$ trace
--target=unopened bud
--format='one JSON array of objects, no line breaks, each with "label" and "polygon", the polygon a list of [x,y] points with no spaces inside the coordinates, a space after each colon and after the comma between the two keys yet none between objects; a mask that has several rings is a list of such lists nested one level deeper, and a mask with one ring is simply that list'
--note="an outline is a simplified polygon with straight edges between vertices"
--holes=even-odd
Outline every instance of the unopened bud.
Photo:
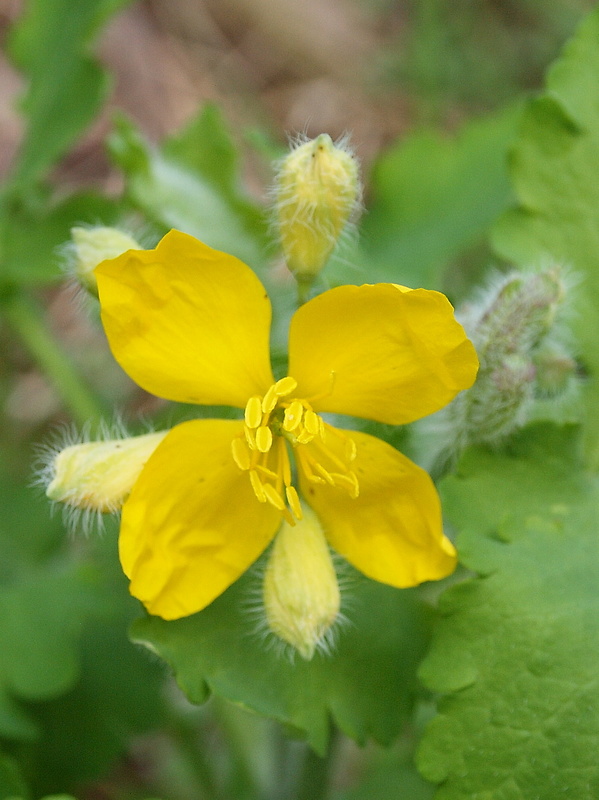
[{"label": "unopened bud", "polygon": [[537,393],[544,397],[558,397],[567,391],[577,373],[577,365],[575,360],[566,350],[564,346],[553,342],[543,344],[534,355],[534,363],[536,371],[536,379]]},{"label": "unopened bud", "polygon": [[47,467],[50,479],[45,492],[50,499],[81,509],[109,513],[120,509],[134,485],[144,465],[168,432],[158,432],[123,439],[75,444],[67,447],[58,452]]},{"label": "unopened bud", "polygon": [[[466,446],[479,443],[498,444],[527,422],[531,414],[535,397],[541,394],[550,395],[549,385],[568,381],[575,371],[575,363],[559,340],[565,331],[560,318],[566,296],[566,284],[561,267],[553,266],[534,272],[512,272],[495,281],[472,303],[465,307],[459,316],[477,351],[480,367],[475,385],[457,396],[453,402],[423,425],[423,432],[432,432],[436,438],[432,448],[437,451],[434,459],[429,456],[429,466],[458,454]],[[554,358],[545,350],[549,342],[555,342],[561,357]]]},{"label": "unopened bud", "polygon": [[276,215],[280,240],[287,265],[299,283],[310,284],[325,265],[333,250],[343,230],[356,214],[360,206],[361,192],[358,162],[346,145],[333,143],[328,134],[321,134],[317,138],[298,144],[282,161],[276,179],[274,190]]},{"label": "unopened bud", "polygon": [[91,294],[97,297],[97,285],[94,270],[99,264],[105,260],[114,258],[131,249],[143,249],[137,241],[127,234],[115,228],[101,226],[90,228],[75,227],[71,229],[73,261],[73,271],[80,284]]},{"label": "unopened bud", "polygon": [[297,650],[304,659],[310,660],[317,649],[326,650],[330,639],[330,632],[340,613],[340,592],[335,571],[327,543],[317,517],[309,508],[303,507],[303,519],[292,526],[284,522],[274,542],[267,564],[263,588],[263,598],[268,626],[273,633]]}]

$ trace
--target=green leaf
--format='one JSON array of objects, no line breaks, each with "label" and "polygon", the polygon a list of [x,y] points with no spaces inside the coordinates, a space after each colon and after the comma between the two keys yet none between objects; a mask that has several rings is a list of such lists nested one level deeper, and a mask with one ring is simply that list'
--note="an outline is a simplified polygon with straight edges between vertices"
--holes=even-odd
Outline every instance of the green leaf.
[{"label": "green leaf", "polygon": [[426,778],[441,784],[435,800],[560,800],[564,797],[593,800],[599,795],[599,684],[596,677],[599,658],[599,482],[580,470],[572,435],[548,427],[536,429],[523,436],[517,452],[501,456],[480,450],[468,453],[455,476],[447,478],[442,486],[445,512],[460,532],[458,546],[463,564],[480,575],[452,587],[441,599],[442,618],[435,633],[431,652],[421,667],[421,677],[430,689],[447,694],[439,703],[439,713],[427,729],[419,753],[419,767]]},{"label": "green leaf", "polygon": [[15,698],[31,701],[52,698],[70,689],[79,676],[79,663],[77,643],[83,622],[97,606],[98,596],[94,586],[96,579],[94,572],[69,565],[59,564],[34,571],[17,582],[0,588],[0,638],[2,645],[0,652],[0,734],[8,738],[34,738],[37,734],[37,728],[25,711],[16,703]]},{"label": "green leaf", "polygon": [[417,133],[402,141],[381,157],[375,166],[372,185],[372,200],[363,222],[362,231],[365,265],[370,282],[389,280],[427,288],[439,287],[444,269],[450,261],[482,240],[487,230],[511,200],[506,161],[507,148],[514,136],[521,109],[521,105],[509,107],[496,114],[466,124],[456,138],[449,138],[435,131]]},{"label": "green leaf", "polygon": [[597,225],[597,209],[599,205],[599,96],[595,90],[599,82],[599,8],[590,14],[548,74],[546,92],[529,104],[512,156],[512,180],[518,200],[517,207],[510,209],[499,221],[494,230],[494,244],[498,254],[518,264],[534,264],[552,259],[571,267],[581,287],[571,292],[575,309],[572,323],[579,340],[581,355],[591,375],[585,396],[588,413],[587,452],[588,463],[594,468],[599,467],[599,416],[595,413],[599,400],[599,349],[597,343],[599,336],[599,229]]},{"label": "green leaf", "polygon": [[43,190],[34,197],[30,194],[27,204],[16,198],[5,198],[0,210],[0,286],[29,285],[42,284],[58,280],[63,277],[60,264],[59,247],[70,240],[70,230],[74,225],[103,223],[109,224],[117,219],[118,207],[113,201],[91,192],[76,194],[55,202]]},{"label": "green leaf", "polygon": [[120,116],[107,143],[112,156],[125,173],[128,199],[160,229],[164,231],[174,228],[188,233],[215,248],[235,255],[253,267],[261,266],[264,260],[263,248],[266,241],[266,225],[260,209],[243,196],[237,186],[234,150],[219,116],[210,106],[180,134],[167,141],[159,150],[145,141],[133,123]]},{"label": "green leaf", "polygon": [[409,712],[416,687],[414,671],[426,643],[427,614],[414,591],[399,591],[370,581],[357,579],[349,603],[350,624],[340,632],[338,647],[331,657],[316,655],[310,663],[297,658],[292,662],[271,648],[255,630],[255,623],[247,609],[248,601],[258,588],[247,574],[205,610],[193,616],[172,622],[153,617],[142,618],[132,625],[133,641],[147,645],[169,663],[181,688],[192,702],[203,703],[212,692],[258,713],[282,722],[304,737],[318,753],[324,752],[329,739],[329,715],[345,733],[361,743],[370,736],[382,743],[388,743],[397,735]]},{"label": "green leaf", "polygon": [[131,0],[88,0],[82,3],[74,3],[70,0],[29,0],[24,14],[13,30],[9,43],[9,52],[16,63],[27,75],[29,83],[22,105],[28,120],[28,126],[13,176],[13,182],[17,184],[30,184],[43,177],[49,168],[68,148],[84,128],[91,122],[108,92],[108,80],[104,71],[89,55],[91,40],[108,17]]},{"label": "green leaf", "polygon": [[30,796],[21,774],[17,762],[8,756],[0,753],[0,800],[9,800],[9,798],[16,800],[20,797]]},{"label": "green leaf", "polygon": [[[81,665],[79,679],[73,689],[55,700],[29,707],[41,731],[34,753],[36,779],[33,783],[36,794],[78,785],[82,782],[97,779],[125,752],[134,736],[159,727],[164,721],[164,667],[142,650],[133,646],[126,636],[126,622],[137,610],[137,604],[128,596],[124,580],[119,580],[114,587],[116,602],[112,614],[101,620],[88,620],[80,642]],[[117,565],[116,554],[111,546],[111,555]]]}]

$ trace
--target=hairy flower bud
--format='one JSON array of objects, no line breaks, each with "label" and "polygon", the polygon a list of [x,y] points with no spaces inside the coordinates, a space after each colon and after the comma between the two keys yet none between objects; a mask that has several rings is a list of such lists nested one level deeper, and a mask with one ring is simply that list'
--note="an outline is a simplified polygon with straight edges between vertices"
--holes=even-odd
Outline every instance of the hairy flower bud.
[{"label": "hairy flower bud", "polygon": [[101,226],[90,228],[75,227],[71,229],[73,262],[73,271],[78,281],[86,291],[97,297],[97,288],[94,270],[104,260],[114,258],[131,249],[143,249],[137,241],[127,234],[115,228]]},{"label": "hairy flower bud", "polygon": [[304,659],[310,660],[317,649],[327,649],[331,628],[339,616],[340,608],[340,592],[335,571],[327,544],[317,517],[308,507],[303,507],[303,518],[293,526],[284,522],[275,540],[268,559],[263,588],[263,598],[268,626],[278,637],[295,648]]},{"label": "hairy flower bud", "polygon": [[159,432],[121,439],[93,442],[87,442],[71,445],[55,453],[47,467],[49,481],[46,490],[47,496],[51,499],[80,509],[108,513],[119,510],[130,492],[146,462],[168,432]]},{"label": "hairy flower bud", "polygon": [[430,465],[460,453],[468,445],[480,443],[498,444],[529,420],[535,397],[559,394],[557,386],[568,382],[575,372],[575,363],[560,338],[565,332],[560,319],[567,293],[562,269],[558,265],[533,272],[512,272],[493,281],[476,300],[463,308],[459,316],[477,351],[481,366],[475,384],[422,426],[422,431],[434,434],[434,458],[429,454]]},{"label": "hairy flower bud", "polygon": [[361,190],[358,162],[345,144],[335,144],[327,134],[321,134],[315,139],[298,143],[282,161],[275,182],[274,190],[276,217],[281,245],[288,267],[300,284],[310,284],[326,263],[345,227],[360,207]]}]

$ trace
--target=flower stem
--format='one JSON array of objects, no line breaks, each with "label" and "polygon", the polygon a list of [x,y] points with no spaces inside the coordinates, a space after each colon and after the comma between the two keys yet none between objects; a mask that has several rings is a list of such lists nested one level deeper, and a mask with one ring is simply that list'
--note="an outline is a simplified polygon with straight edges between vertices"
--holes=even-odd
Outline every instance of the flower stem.
[{"label": "flower stem", "polygon": [[0,310],[37,363],[58,391],[64,403],[77,423],[81,425],[90,420],[97,421],[103,416],[103,409],[101,404],[76,372],[67,356],[63,353],[45,322],[42,309],[32,299],[16,289],[0,295]]}]

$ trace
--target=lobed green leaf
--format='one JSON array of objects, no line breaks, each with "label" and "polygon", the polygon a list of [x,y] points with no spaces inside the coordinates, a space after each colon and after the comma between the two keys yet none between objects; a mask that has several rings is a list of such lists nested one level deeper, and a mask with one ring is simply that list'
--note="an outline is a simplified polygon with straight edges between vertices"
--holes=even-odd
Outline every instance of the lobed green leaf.
[{"label": "lobed green leaf", "polygon": [[280,721],[305,738],[318,753],[325,752],[329,736],[330,718],[349,736],[362,743],[369,737],[387,744],[398,734],[408,715],[416,688],[415,669],[427,640],[427,613],[414,591],[399,591],[364,579],[351,589],[350,622],[340,633],[338,646],[330,657],[317,654],[310,663],[297,658],[293,661],[274,651],[257,631],[247,608],[253,579],[246,575],[205,610],[190,617],[171,622],[148,616],[135,622],[131,634],[134,641],[145,645],[165,659],[174,671],[178,684],[192,702],[203,703],[212,692],[264,716]]},{"label": "lobed green leaf", "polygon": [[585,394],[587,413],[587,463],[595,469],[599,466],[599,417],[595,411],[599,402],[599,352],[597,345],[599,334],[599,229],[596,210],[599,206],[599,96],[595,88],[599,82],[599,13],[597,9],[590,14],[548,74],[545,92],[529,104],[512,155],[511,175],[518,202],[498,222],[494,231],[494,244],[498,253],[507,259],[522,265],[556,261],[572,268],[575,283],[580,285],[572,291],[574,310],[572,320],[585,366],[590,375]]},{"label": "lobed green leaf", "polygon": [[564,797],[591,800],[599,795],[599,681],[596,674],[599,657],[599,481],[583,472],[572,451],[572,436],[541,427],[523,437],[521,449],[503,457],[482,450],[467,453],[456,475],[445,479],[441,490],[447,515],[460,532],[458,545],[463,565],[480,574],[449,589],[441,599],[442,619],[434,636],[432,650],[421,667],[421,676],[428,688],[446,695],[439,703],[439,713],[427,729],[419,753],[419,767],[426,778],[441,784],[435,800],[557,800]]}]

